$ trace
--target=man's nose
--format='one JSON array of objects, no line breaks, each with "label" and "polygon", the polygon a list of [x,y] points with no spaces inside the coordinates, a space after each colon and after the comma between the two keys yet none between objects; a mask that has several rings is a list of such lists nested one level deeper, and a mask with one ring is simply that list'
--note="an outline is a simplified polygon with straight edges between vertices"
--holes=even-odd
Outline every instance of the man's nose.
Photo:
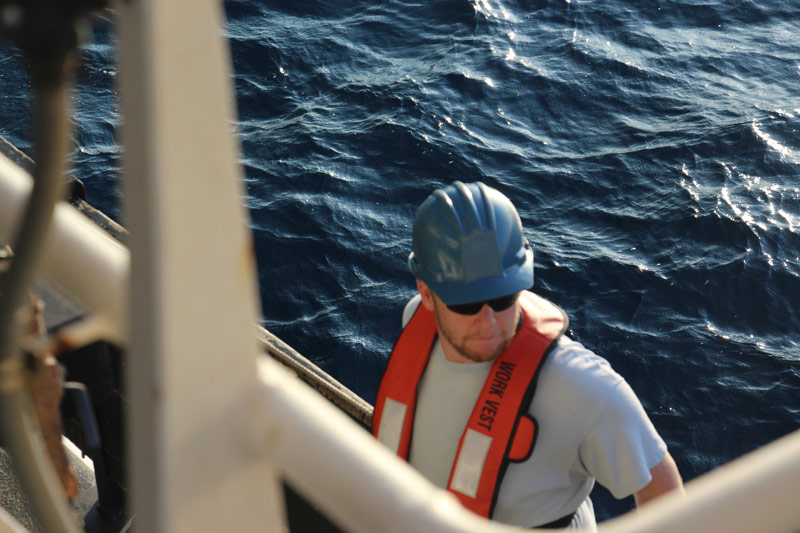
[{"label": "man's nose", "polygon": [[479,311],[477,316],[479,321],[483,322],[484,321],[494,324],[497,322],[496,315],[495,317],[495,312],[488,304],[484,304]]}]

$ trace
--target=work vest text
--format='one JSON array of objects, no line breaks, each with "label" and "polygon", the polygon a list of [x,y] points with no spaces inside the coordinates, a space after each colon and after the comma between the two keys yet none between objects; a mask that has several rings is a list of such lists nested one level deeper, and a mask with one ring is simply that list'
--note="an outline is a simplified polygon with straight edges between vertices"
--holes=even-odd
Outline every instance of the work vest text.
[{"label": "work vest text", "polygon": [[500,406],[502,398],[517,364],[510,362],[501,362],[491,379],[489,394],[496,396],[499,400],[490,399],[486,399],[481,407],[478,425],[490,432]]}]

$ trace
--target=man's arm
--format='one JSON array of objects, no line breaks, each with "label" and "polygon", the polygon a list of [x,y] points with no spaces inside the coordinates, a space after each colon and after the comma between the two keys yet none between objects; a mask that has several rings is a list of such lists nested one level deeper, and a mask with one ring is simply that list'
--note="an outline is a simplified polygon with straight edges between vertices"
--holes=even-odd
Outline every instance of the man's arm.
[{"label": "man's arm", "polygon": [[639,507],[665,493],[673,490],[677,490],[683,493],[683,485],[682,480],[676,465],[668,451],[661,462],[660,462],[650,470],[652,478],[649,484],[634,494],[636,506]]}]

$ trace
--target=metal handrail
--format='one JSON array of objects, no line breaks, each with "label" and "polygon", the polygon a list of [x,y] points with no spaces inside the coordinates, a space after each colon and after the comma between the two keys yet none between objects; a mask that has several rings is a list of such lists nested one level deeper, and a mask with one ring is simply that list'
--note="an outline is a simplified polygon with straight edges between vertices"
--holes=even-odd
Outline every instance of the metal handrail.
[{"label": "metal handrail", "polygon": [[21,220],[13,237],[15,256],[8,273],[0,287],[0,432],[18,471],[21,483],[28,493],[37,495],[30,502],[46,531],[78,532],[77,522],[69,507],[52,465],[39,451],[40,447],[28,391],[25,384],[20,346],[21,334],[27,321],[24,312],[28,297],[47,239],[55,205],[61,196],[61,181],[66,162],[69,139],[68,101],[71,87],[70,78],[61,72],[70,61],[75,50],[70,50],[47,68],[31,68],[34,91],[34,126],[35,146],[40,160],[34,171],[36,177]]}]

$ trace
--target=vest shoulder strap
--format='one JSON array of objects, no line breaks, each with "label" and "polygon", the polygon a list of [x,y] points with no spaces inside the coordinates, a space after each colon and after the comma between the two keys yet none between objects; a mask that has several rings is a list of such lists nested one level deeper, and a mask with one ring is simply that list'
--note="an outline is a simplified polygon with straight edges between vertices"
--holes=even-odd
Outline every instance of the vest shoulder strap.
[{"label": "vest shoulder strap", "polygon": [[427,309],[420,303],[410,321],[403,330],[394,347],[380,385],[373,414],[372,432],[384,445],[404,459],[408,458],[411,431],[416,402],[417,387],[427,365],[429,355],[437,334],[435,318],[433,312]]},{"label": "vest shoulder strap", "polygon": [[460,440],[448,487],[466,507],[485,517],[492,516],[503,477],[510,462],[526,460],[532,452],[535,444],[537,428],[536,422],[528,414],[540,371],[548,353],[566,329],[566,316],[557,306],[531,293],[523,293],[520,298],[523,315],[523,323],[512,341],[494,363],[471,414],[465,431]]}]

